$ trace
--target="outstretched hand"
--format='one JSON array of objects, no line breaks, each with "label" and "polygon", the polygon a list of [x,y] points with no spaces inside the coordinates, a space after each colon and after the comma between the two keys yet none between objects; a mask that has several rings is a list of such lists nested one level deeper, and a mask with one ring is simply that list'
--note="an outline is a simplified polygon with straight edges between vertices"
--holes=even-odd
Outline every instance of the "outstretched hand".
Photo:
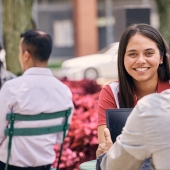
[{"label": "outstretched hand", "polygon": [[104,129],[105,143],[100,143],[98,146],[98,150],[97,148],[96,155],[97,157],[102,154],[108,151],[113,144],[112,141],[109,129],[107,128]]}]

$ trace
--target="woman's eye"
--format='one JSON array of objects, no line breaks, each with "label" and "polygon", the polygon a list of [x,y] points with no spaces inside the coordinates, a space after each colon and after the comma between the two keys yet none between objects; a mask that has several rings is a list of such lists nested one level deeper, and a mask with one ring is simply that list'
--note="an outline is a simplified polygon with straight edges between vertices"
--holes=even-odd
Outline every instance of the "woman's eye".
[{"label": "woman's eye", "polygon": [[155,53],[151,52],[146,52],[145,55],[149,57],[153,55]]},{"label": "woman's eye", "polygon": [[130,57],[135,57],[136,55],[136,53],[132,53],[128,54]]}]

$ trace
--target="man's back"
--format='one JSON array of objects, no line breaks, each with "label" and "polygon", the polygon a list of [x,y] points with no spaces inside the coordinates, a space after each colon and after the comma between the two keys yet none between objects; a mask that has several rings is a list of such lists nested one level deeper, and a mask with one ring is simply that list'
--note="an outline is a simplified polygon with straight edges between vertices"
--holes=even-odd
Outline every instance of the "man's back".
[{"label": "man's back", "polygon": [[169,162],[170,154],[170,127],[169,129],[170,121],[170,90],[166,90],[159,94],[157,93],[148,95],[139,100],[137,106],[133,110],[127,120],[125,127],[124,127],[121,135],[117,137],[117,140],[104,157],[101,164],[101,169],[104,170],[105,168],[108,170],[125,170],[139,169],[145,159],[151,158],[153,166],[155,170],[170,170],[170,160]]},{"label": "man's back", "polygon": [[[34,67],[25,71],[25,72],[22,76],[9,81],[5,84],[0,95],[0,106],[1,110],[0,120],[2,121],[0,124],[0,154],[0,161],[6,162],[7,148],[7,137],[4,141],[4,129],[7,123],[4,119],[4,114],[12,112],[23,114],[37,114],[42,112],[47,113],[54,112],[67,109],[71,106],[73,109],[72,97],[71,93],[68,87],[66,86],[56,78],[52,74],[50,70],[46,68],[38,68]],[[49,164],[55,160],[55,154],[52,147],[52,144],[59,143],[61,142],[61,133],[56,134],[28,137],[13,137],[13,141],[11,153],[11,158],[9,164],[22,167],[33,166],[39,166]],[[63,119],[54,119],[56,120],[41,121],[29,122],[19,121],[15,123],[15,127],[37,127],[53,125],[57,123],[60,124],[63,122]]]}]

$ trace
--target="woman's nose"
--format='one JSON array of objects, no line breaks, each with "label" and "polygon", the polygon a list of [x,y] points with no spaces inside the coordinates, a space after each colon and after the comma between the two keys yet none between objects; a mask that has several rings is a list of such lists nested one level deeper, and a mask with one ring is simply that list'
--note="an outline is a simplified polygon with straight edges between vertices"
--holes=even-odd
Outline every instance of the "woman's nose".
[{"label": "woman's nose", "polygon": [[142,63],[146,63],[146,59],[145,56],[141,55],[140,54],[137,58],[136,63],[140,64],[140,63],[144,64]]}]

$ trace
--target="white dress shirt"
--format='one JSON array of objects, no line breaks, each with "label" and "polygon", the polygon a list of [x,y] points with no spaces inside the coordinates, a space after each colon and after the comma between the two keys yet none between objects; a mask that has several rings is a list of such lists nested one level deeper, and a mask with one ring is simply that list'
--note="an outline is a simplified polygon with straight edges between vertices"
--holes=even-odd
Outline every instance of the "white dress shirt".
[{"label": "white dress shirt", "polygon": [[123,129],[122,134],[118,136],[116,141],[112,147],[109,150],[102,160],[101,167],[102,170],[139,170],[144,160],[151,157],[152,163],[152,169],[159,170],[170,170],[170,90],[166,90],[159,94],[157,93],[146,96],[139,100],[136,106],[128,118],[124,128]]},{"label": "white dress shirt", "polygon": [[[7,81],[3,86],[0,92],[0,161],[5,163],[7,158],[8,138],[4,136],[4,131],[8,123],[6,120],[6,114],[13,112],[23,114],[27,114],[32,115],[37,114],[42,112],[47,113],[55,112],[67,109],[71,107],[73,109],[72,95],[68,87],[61,82],[55,77],[53,75],[50,69],[34,67],[29,69],[25,71],[23,75],[12,80]],[[38,166],[50,164],[55,160],[55,153],[53,149],[53,144],[57,143],[61,143],[62,133],[58,133],[56,134],[52,134],[36,136],[13,137],[12,144],[11,154],[9,162],[10,165],[19,166],[19,167]],[[58,119],[43,121],[19,121],[15,122],[14,127],[22,128],[27,127],[35,127],[50,126],[63,123],[63,118]],[[69,120],[70,122],[71,115]]]}]

